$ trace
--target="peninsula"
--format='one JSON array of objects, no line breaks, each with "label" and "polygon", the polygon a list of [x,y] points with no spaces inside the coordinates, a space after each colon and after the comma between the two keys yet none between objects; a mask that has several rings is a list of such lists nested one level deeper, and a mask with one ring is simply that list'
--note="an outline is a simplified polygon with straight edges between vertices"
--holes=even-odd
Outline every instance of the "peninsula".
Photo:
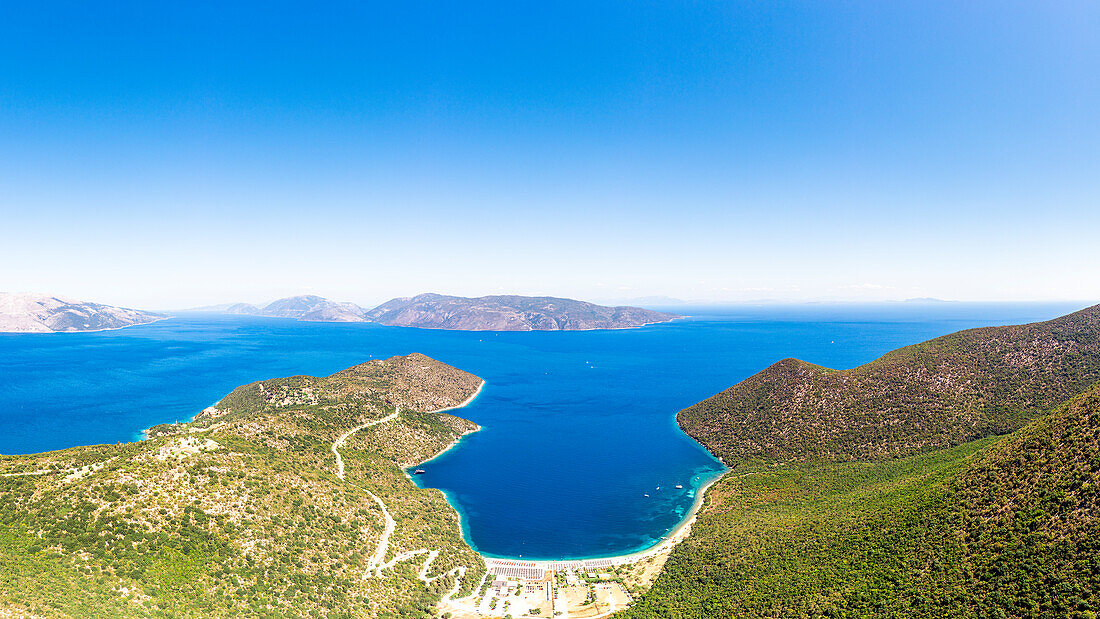
[{"label": "peninsula", "polygon": [[393,299],[367,312],[367,316],[375,321],[386,325],[438,329],[484,331],[530,331],[612,329],[628,328],[669,321],[682,317],[674,314],[627,306],[609,307],[565,298],[506,295],[469,298],[428,293],[409,298]]},{"label": "peninsula", "polygon": [[467,403],[483,384],[480,378],[416,353],[357,365],[327,377],[296,376],[253,383],[238,388],[189,422],[150,427],[147,440],[128,444],[81,447],[27,456],[0,456],[0,561],[7,567],[0,593],[0,613],[15,616],[273,616],[421,616],[445,598],[472,593],[486,572],[482,559],[462,541],[458,516],[439,491],[417,489],[401,468],[431,457],[477,426],[466,420],[437,411]]},{"label": "peninsula", "polygon": [[789,358],[678,414],[679,425],[734,470],[710,488],[690,538],[675,548],[656,584],[623,615],[628,618],[691,616],[1069,616],[1100,607],[1095,559],[1100,528],[1099,459],[1100,455],[1100,305],[1044,323],[967,330],[894,351],[866,365],[840,372]]},{"label": "peninsula", "polygon": [[42,294],[28,293],[0,293],[0,332],[21,333],[82,332],[114,329],[150,323],[167,317],[166,315]]}]

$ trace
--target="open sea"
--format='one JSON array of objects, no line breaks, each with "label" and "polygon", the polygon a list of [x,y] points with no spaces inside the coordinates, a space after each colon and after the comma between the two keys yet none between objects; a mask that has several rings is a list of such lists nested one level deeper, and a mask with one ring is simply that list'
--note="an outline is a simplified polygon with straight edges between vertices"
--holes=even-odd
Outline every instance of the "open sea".
[{"label": "open sea", "polygon": [[890,350],[965,328],[1046,320],[1082,308],[1083,304],[1032,304],[896,303],[875,305],[819,305],[672,309],[693,315],[687,320],[629,330],[573,332],[453,332],[357,324],[306,323],[285,319],[190,313],[149,325],[104,332],[64,334],[0,334],[0,454],[23,454],[89,444],[138,440],[142,429],[155,424],[188,419],[242,383],[292,374],[325,375],[370,359],[418,351],[483,377],[488,383],[475,403],[454,413],[479,423],[484,430],[467,436],[454,448],[424,466],[418,484],[442,489],[462,515],[466,541],[485,555],[547,559],[609,556],[648,548],[677,525],[690,510],[697,488],[722,472],[723,467],[675,425],[675,413],[788,356],[835,368],[848,368],[865,363]]}]

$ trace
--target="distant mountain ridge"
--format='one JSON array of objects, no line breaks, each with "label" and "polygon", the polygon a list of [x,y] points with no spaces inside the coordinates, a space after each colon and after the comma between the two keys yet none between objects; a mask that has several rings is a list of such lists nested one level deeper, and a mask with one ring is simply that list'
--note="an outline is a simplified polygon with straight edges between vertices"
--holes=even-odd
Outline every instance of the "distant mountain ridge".
[{"label": "distant mountain ridge", "polygon": [[28,333],[81,332],[114,329],[150,323],[167,317],[166,315],[36,293],[0,293],[0,332]]},{"label": "distant mountain ridge", "polygon": [[564,298],[503,295],[468,298],[429,293],[410,298],[393,299],[367,312],[368,317],[379,323],[394,326],[477,331],[578,330],[627,328],[669,321],[682,317],[674,314],[626,306],[610,307]]},{"label": "distant mountain ridge", "polygon": [[280,299],[261,307],[243,303],[234,304],[225,309],[226,313],[288,318],[293,318],[304,321],[321,322],[367,322],[364,309],[352,303],[335,302],[316,295],[302,295]]},{"label": "distant mountain ridge", "polygon": [[383,325],[438,329],[481,331],[580,330],[628,328],[669,321],[681,317],[675,314],[626,306],[610,307],[566,298],[505,295],[470,298],[428,293],[409,298],[395,298],[368,311],[353,303],[334,302],[316,295],[303,295],[276,300],[262,307],[241,303],[228,306],[224,311],[228,313],[290,318],[306,321],[333,322],[376,322]]},{"label": "distant mountain ridge", "polygon": [[[385,325],[435,329],[484,331],[581,330],[630,328],[678,319],[680,315],[630,306],[605,306],[566,298],[501,295],[470,298],[428,293],[409,298],[395,298],[370,310],[349,302],[337,302],[315,295],[299,295],[276,300],[261,306],[245,303],[214,305],[195,308],[187,311],[225,313],[284,318],[313,322],[375,322]],[[167,316],[150,312],[77,301],[45,295],[0,293],[0,332],[30,332],[85,331],[111,329],[151,322]]]}]

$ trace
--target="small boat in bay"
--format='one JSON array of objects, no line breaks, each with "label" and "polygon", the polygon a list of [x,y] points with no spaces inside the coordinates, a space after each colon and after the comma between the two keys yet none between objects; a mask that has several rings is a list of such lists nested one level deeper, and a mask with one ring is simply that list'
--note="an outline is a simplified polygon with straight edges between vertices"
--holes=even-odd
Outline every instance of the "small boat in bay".
[{"label": "small boat in bay", "polygon": [[414,474],[419,475],[426,473],[427,472],[423,469],[416,469],[414,472]]},{"label": "small boat in bay", "polygon": [[683,485],[679,484],[678,484],[674,487],[677,489],[683,489]]}]

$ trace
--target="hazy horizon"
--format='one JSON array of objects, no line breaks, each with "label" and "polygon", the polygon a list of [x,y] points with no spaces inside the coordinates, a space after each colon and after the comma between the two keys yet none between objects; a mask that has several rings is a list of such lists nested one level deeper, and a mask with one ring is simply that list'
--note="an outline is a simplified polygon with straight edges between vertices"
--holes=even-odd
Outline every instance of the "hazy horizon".
[{"label": "hazy horizon", "polygon": [[[692,308],[784,307],[866,305],[976,305],[980,304],[997,305],[1079,305],[1083,308],[1100,303],[1100,299],[1093,300],[1081,299],[1015,300],[983,299],[966,301],[934,298],[922,298],[867,300],[816,299],[798,300],[770,299],[718,300],[662,298],[580,298],[576,300],[605,305],[635,305],[659,309]],[[260,307],[280,299],[272,298],[255,301],[230,301],[205,305],[195,305],[183,307],[138,308],[140,309],[185,311],[233,304],[239,302],[247,303]],[[332,301],[354,303],[367,310],[395,298],[417,296],[406,295],[362,302],[351,299],[336,298],[317,295]],[[529,296],[558,297],[563,295],[534,294]]]},{"label": "hazy horizon", "polygon": [[[820,307],[835,308],[926,306],[944,308],[954,306],[962,308],[978,306],[1042,306],[1064,308],[1066,313],[1096,305],[1100,299],[1069,299],[1023,300],[985,299],[966,300],[944,299],[926,297],[918,298],[865,300],[835,299],[804,299],[798,300],[770,298],[731,300],[683,299],[667,297],[597,297],[593,298],[576,298],[576,300],[611,306],[638,306],[651,309],[684,312],[697,309],[706,310],[774,308],[778,310]],[[169,306],[127,306],[108,298],[75,298],[70,295],[37,291],[8,291],[0,290],[0,294],[39,294],[68,298],[75,301],[90,302],[157,312],[191,312],[216,311],[238,303],[250,304],[261,308],[270,303],[287,297],[248,300],[226,300],[216,303]],[[396,298],[409,297],[434,291],[375,299],[363,300],[315,295],[332,301],[355,304],[368,310]],[[536,297],[563,297],[555,294],[531,294]],[[314,293],[287,296],[302,296]]]},{"label": "hazy horizon", "polygon": [[10,7],[0,28],[0,204],[6,231],[0,250],[0,289],[48,293],[133,307],[177,308],[311,294],[364,304],[429,291],[459,295],[542,294],[591,300],[664,296],[700,302],[880,301],[924,296],[965,301],[1045,301],[1100,298],[1100,114],[1100,5],[1072,2],[1045,7],[994,3],[824,3],[801,1],[777,7],[665,3],[460,6],[338,4],[319,9],[302,4],[71,5],[62,10],[39,3]]}]

